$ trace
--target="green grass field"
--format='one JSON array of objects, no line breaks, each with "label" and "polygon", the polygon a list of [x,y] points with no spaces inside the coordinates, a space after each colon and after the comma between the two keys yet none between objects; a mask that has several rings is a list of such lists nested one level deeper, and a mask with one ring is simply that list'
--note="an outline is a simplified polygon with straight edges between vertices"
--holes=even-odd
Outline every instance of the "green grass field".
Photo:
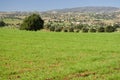
[{"label": "green grass field", "polygon": [[120,33],[67,33],[59,32],[61,33],[50,32],[36,31],[38,32],[22,31],[14,29],[9,29],[1,28],[0,31],[0,80],[120,80]]}]

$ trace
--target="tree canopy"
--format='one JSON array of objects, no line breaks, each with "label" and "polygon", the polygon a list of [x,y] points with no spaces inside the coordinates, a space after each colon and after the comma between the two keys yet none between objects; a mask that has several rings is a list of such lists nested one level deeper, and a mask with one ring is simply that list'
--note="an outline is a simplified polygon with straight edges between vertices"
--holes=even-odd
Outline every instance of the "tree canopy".
[{"label": "tree canopy", "polygon": [[40,15],[36,14],[33,14],[28,17],[26,17],[20,27],[21,30],[26,30],[35,31],[39,30],[43,28],[44,22],[41,18]]},{"label": "tree canopy", "polygon": [[5,26],[5,22],[4,21],[0,21],[0,27],[1,27]]}]

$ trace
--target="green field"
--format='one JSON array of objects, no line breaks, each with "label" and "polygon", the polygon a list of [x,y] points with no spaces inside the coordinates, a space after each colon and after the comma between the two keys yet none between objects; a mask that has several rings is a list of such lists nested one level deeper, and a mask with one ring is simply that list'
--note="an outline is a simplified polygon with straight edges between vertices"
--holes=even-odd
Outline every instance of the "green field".
[{"label": "green field", "polygon": [[59,32],[61,33],[51,32],[46,32],[40,31],[34,32],[26,31],[22,31],[14,29],[9,29],[1,28],[0,31],[0,80],[120,80],[120,33],[67,33]]}]

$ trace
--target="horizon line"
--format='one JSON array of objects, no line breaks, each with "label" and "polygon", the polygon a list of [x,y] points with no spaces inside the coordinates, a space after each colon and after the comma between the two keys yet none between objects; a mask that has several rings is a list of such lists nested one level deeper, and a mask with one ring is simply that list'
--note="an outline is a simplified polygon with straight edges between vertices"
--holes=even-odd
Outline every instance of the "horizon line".
[{"label": "horizon line", "polygon": [[79,6],[77,7],[72,7],[60,8],[53,9],[43,10],[10,10],[0,11],[1,12],[43,12],[55,10],[68,9],[75,8],[79,8],[92,7],[105,7],[118,8],[120,9],[120,7],[114,6]]}]

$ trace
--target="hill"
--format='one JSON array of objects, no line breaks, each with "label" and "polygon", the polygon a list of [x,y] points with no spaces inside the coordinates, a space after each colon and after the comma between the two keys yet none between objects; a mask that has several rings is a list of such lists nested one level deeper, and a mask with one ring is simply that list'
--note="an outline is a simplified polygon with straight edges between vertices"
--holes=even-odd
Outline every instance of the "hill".
[{"label": "hill", "polygon": [[75,12],[88,13],[92,13],[90,12],[97,13],[109,13],[114,12],[120,10],[119,8],[113,7],[95,7],[90,6],[86,7],[80,7],[72,8],[58,9],[47,11],[48,12],[64,12],[62,13],[69,12]]}]

